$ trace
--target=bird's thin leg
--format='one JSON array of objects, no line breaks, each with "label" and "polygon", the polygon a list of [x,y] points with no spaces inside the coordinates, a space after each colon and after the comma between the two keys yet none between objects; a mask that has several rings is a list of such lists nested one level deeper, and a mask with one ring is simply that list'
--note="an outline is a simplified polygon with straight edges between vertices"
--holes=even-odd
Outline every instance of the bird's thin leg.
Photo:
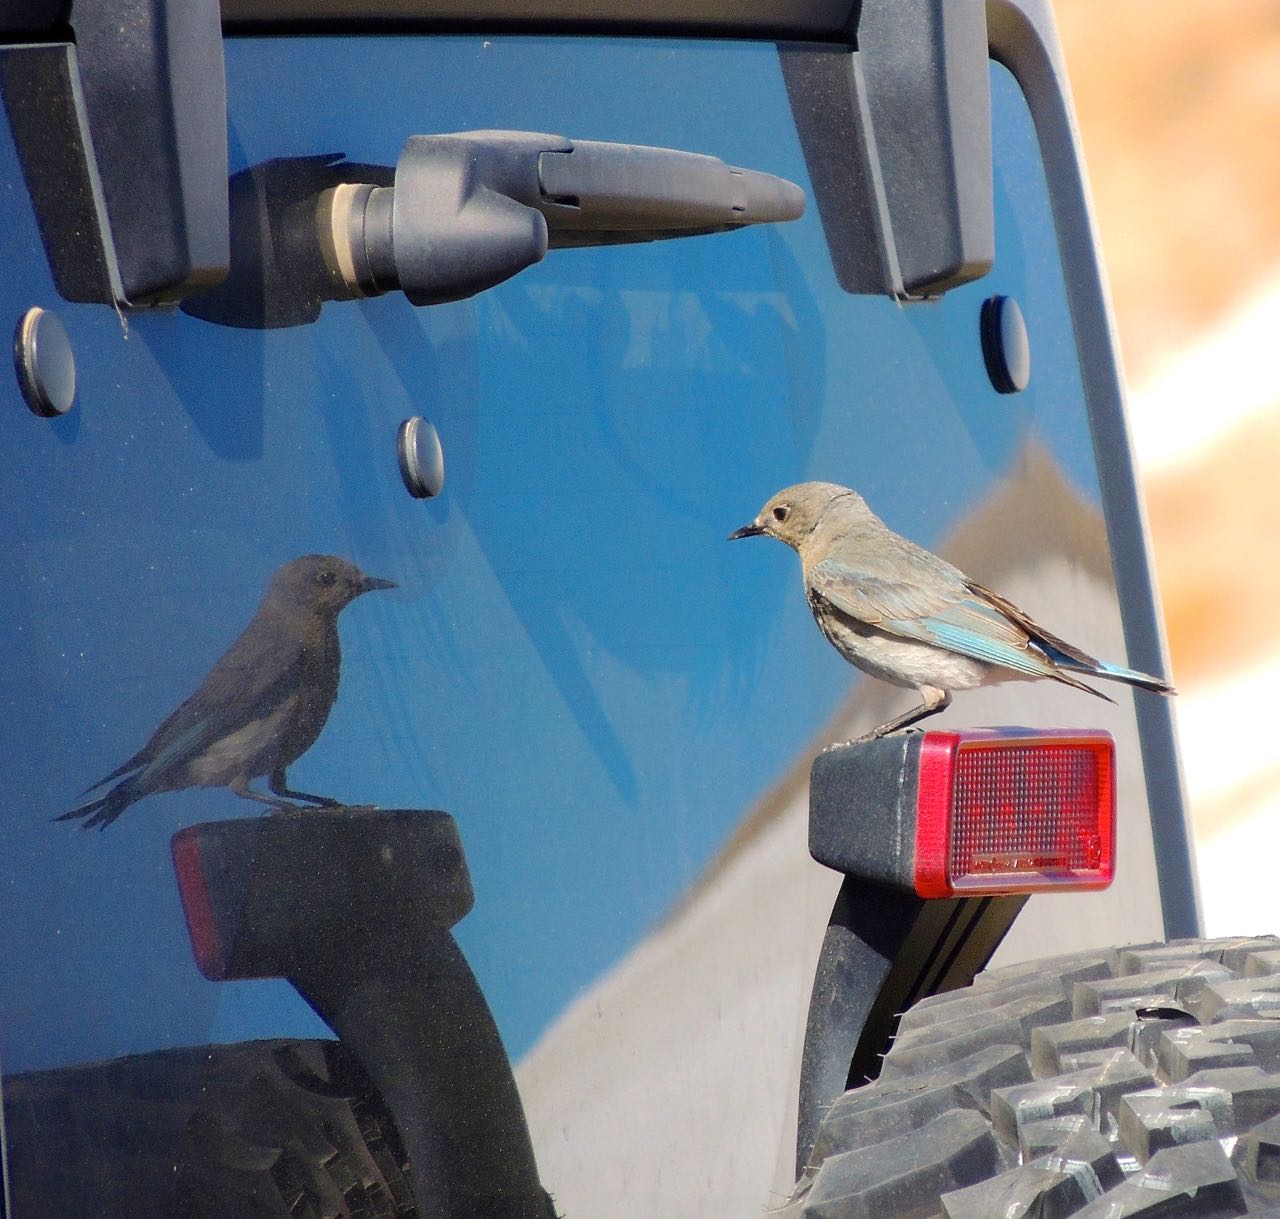
[{"label": "bird's thin leg", "polygon": [[925,686],[920,689],[923,701],[920,705],[909,710],[849,743],[878,739],[911,725],[921,720],[944,710],[951,704],[951,692],[934,687]]},{"label": "bird's thin leg", "polygon": [[229,783],[228,788],[239,797],[263,803],[277,810],[299,807],[290,804],[284,800],[255,791],[249,787],[247,779],[240,778]]},{"label": "bird's thin leg", "polygon": [[289,788],[287,785],[286,770],[283,766],[270,773],[269,784],[270,791],[279,797],[306,801],[322,807],[339,807],[341,802],[331,798],[312,794]]}]

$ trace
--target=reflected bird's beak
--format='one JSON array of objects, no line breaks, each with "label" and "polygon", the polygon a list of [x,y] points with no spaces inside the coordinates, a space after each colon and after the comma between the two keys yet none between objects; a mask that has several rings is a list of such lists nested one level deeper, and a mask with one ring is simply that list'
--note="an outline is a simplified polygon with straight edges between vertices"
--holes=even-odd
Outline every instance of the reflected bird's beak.
[{"label": "reflected bird's beak", "polygon": [[736,540],[747,537],[763,535],[765,531],[763,527],[757,523],[753,522],[740,528],[729,534],[727,540]]}]

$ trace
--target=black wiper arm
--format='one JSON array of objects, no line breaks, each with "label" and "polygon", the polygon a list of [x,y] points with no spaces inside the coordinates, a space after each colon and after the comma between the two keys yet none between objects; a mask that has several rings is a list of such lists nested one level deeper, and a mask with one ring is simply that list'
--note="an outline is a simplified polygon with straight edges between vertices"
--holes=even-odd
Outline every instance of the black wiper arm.
[{"label": "black wiper arm", "polygon": [[550,151],[539,154],[540,210],[548,223],[550,248],[624,243],[723,231],[752,224],[781,222],[798,218],[805,209],[805,193],[792,182],[769,174],[733,167],[714,157],[672,149],[576,140],[569,151]]},{"label": "black wiper arm", "polygon": [[518,130],[411,136],[393,168],[349,162],[334,154],[273,160],[245,169],[231,178],[231,270],[223,285],[182,301],[183,311],[214,323],[249,328],[291,326],[316,320],[325,301],[372,296],[399,290],[416,306],[464,299],[496,285],[543,259],[548,249],[641,242],[719,232],[798,218],[807,205],[802,188],[776,176],[730,166],[715,157],[671,149],[568,139]]},{"label": "black wiper arm", "polygon": [[542,259],[549,248],[626,243],[696,235],[797,218],[805,211],[805,193],[793,183],[771,175],[732,167],[713,157],[669,149],[586,141],[526,132],[486,131],[410,137],[397,163],[393,187],[346,182],[323,193],[317,212],[322,245],[332,278],[351,295],[372,295],[399,289],[417,306],[462,299],[495,285]]}]

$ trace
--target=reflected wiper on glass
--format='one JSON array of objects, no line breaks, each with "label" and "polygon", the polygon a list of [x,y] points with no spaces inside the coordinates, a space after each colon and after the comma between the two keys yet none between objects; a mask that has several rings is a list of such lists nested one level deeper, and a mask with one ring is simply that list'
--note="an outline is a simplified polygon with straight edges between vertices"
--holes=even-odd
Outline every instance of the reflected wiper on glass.
[{"label": "reflected wiper on glass", "polygon": [[416,306],[470,298],[542,260],[549,249],[642,242],[715,233],[798,218],[805,211],[805,193],[792,182],[765,173],[733,167],[714,157],[673,149],[569,139],[515,130],[411,136],[393,170],[345,163],[333,157],[272,161],[232,178],[232,267],[225,284],[183,303],[184,311],[220,324],[273,327],[313,321],[323,301],[372,296],[399,290]]}]

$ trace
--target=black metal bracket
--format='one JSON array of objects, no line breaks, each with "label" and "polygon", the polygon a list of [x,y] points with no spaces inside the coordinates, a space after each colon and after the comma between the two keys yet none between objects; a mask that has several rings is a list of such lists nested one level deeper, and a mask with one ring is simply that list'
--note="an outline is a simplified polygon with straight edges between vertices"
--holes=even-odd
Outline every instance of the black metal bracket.
[{"label": "black metal bracket", "polygon": [[229,264],[226,104],[219,0],[74,0],[61,33],[68,40],[0,47],[0,84],[58,293],[69,300],[135,308],[170,303],[224,278]]},{"label": "black metal bracket", "polygon": [[893,1040],[899,1015],[922,997],[966,986],[987,962],[1027,900],[1025,896],[929,899],[846,876],[829,920],[812,988],[801,1068],[797,1138],[796,1175],[805,1169],[824,1113],[842,1093],[878,1077],[882,1057]]},{"label": "black metal bracket", "polygon": [[418,1216],[434,1219],[554,1219],[554,1206],[540,1183],[524,1114],[506,1053],[487,1003],[449,929],[471,909],[474,898],[455,822],[445,812],[342,810],[316,810],[196,825],[174,835],[173,856],[198,966],[212,980],[285,976],[359,1059],[394,1117],[408,1156]]},{"label": "black metal bracket", "polygon": [[1025,903],[1025,896],[928,899],[918,896],[903,879],[911,875],[910,844],[905,842],[892,813],[906,803],[914,806],[915,771],[906,761],[919,742],[919,734],[899,734],[879,740],[840,746],[819,755],[812,768],[810,784],[810,851],[816,860],[846,874],[824,937],[811,995],[801,1069],[797,1139],[797,1176],[805,1169],[824,1113],[843,1092],[874,1078],[896,1031],[898,1015],[922,997],[967,985],[985,965]]}]

